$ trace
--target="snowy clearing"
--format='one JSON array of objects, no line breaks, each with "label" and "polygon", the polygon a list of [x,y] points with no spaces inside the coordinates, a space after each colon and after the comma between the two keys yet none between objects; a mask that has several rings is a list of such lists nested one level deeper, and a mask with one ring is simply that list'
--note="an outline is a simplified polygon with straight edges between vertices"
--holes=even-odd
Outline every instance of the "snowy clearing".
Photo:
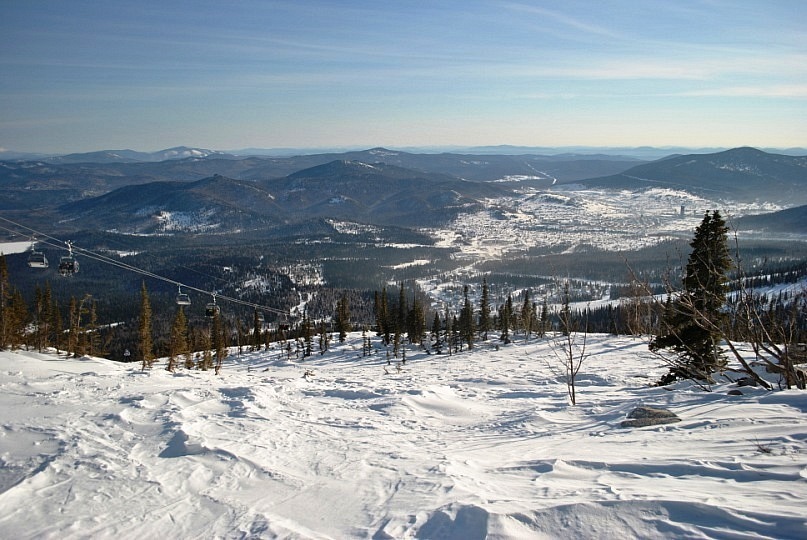
[{"label": "snowy clearing", "polygon": [[[232,351],[220,376],[198,371],[166,372],[163,363],[145,373],[136,365],[89,358],[73,359],[21,351],[0,353],[0,509],[0,532],[4,538],[466,538],[803,538],[807,524],[807,392],[741,388],[743,395],[726,395],[737,386],[726,381],[709,394],[682,382],[673,390],[648,386],[664,370],[639,339],[599,335],[589,336],[589,356],[578,378],[578,406],[568,406],[565,382],[549,342],[536,340],[498,347],[491,342],[454,356],[408,352],[405,367],[387,366],[385,353],[361,357],[361,335],[352,334],[347,342],[303,361],[289,360],[280,349],[242,354]],[[630,430],[619,425],[639,405],[666,407],[683,419],[678,423]]]},{"label": "snowy clearing", "polygon": [[0,242],[0,254],[10,254],[23,253],[31,248],[31,241],[21,241],[19,242]]}]

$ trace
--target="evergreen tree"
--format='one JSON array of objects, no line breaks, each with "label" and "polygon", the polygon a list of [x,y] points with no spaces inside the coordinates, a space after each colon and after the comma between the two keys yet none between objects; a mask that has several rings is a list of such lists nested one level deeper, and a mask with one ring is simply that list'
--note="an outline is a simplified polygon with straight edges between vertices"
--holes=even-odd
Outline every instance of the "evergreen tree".
[{"label": "evergreen tree", "polygon": [[529,289],[525,289],[524,296],[520,315],[521,323],[527,341],[530,337],[533,330],[533,326],[534,318],[533,309],[530,297],[530,293]]},{"label": "evergreen tree", "polygon": [[86,353],[92,356],[104,354],[101,347],[101,337],[97,317],[97,303],[94,298],[91,300],[89,311],[89,319],[85,334],[87,337],[87,349]]},{"label": "evergreen tree", "polygon": [[435,312],[431,330],[432,345],[437,354],[441,354],[443,345],[441,337],[441,329],[442,327],[439,314],[438,312]]},{"label": "evergreen tree", "polygon": [[486,278],[483,278],[480,302],[480,309],[478,330],[482,337],[485,342],[488,338],[488,332],[490,329],[490,307],[489,290]]},{"label": "evergreen tree", "polygon": [[199,336],[200,338],[202,350],[202,356],[198,364],[199,369],[206,371],[212,368],[213,364],[213,360],[211,348],[212,339],[211,334],[211,328],[209,325],[206,331],[202,331]]},{"label": "evergreen tree", "polygon": [[42,339],[40,343],[40,351],[52,345],[51,336],[52,331],[53,315],[52,311],[54,305],[50,283],[46,281],[45,289],[41,301],[42,305],[39,311],[39,318],[38,327],[40,331]]},{"label": "evergreen tree", "polygon": [[375,317],[376,327],[376,335],[380,337],[383,333],[383,325],[381,319],[381,311],[380,296],[378,290],[374,291],[374,295],[373,312]]},{"label": "evergreen tree", "polygon": [[26,330],[29,318],[28,309],[27,305],[20,291],[15,289],[12,293],[8,308],[8,327],[10,335],[10,342],[13,347],[22,346],[26,341]]},{"label": "evergreen tree", "polygon": [[254,351],[259,351],[261,347],[262,339],[263,325],[263,321],[261,315],[257,309],[255,309],[253,315],[252,349]]},{"label": "evergreen tree", "polygon": [[58,303],[58,302],[54,297],[51,309],[51,327],[53,334],[53,344],[58,354],[63,342],[63,321]]},{"label": "evergreen tree", "polygon": [[344,343],[347,337],[347,333],[351,331],[349,303],[346,295],[343,295],[337,303],[336,312],[334,320],[340,343]]},{"label": "evergreen tree", "polygon": [[186,358],[190,351],[188,344],[188,334],[187,319],[184,313],[183,307],[179,306],[172,325],[169,346],[169,360],[166,369],[173,372],[179,360],[182,357]]},{"label": "evergreen tree", "polygon": [[542,306],[539,325],[539,337],[543,338],[549,329],[549,311],[547,301],[545,296],[542,303]]},{"label": "evergreen tree", "polygon": [[564,336],[569,336],[573,330],[573,322],[570,307],[570,285],[567,279],[563,284],[562,289],[561,308],[558,316],[561,331]]},{"label": "evergreen tree", "polygon": [[451,335],[450,342],[452,345],[455,352],[461,351],[463,347],[463,341],[459,321],[456,315],[453,315],[450,330],[451,330],[450,335]]},{"label": "evergreen tree", "polygon": [[311,356],[313,348],[313,333],[312,324],[307,310],[305,310],[302,322],[302,336],[304,344],[303,351],[303,358]]},{"label": "evergreen tree", "polygon": [[379,300],[376,316],[379,336],[384,335],[384,343],[387,347],[390,343],[391,328],[388,309],[389,303],[388,294],[385,286],[383,288]]},{"label": "evergreen tree", "polygon": [[402,281],[399,286],[399,300],[396,324],[396,329],[399,339],[402,339],[402,334],[407,330],[406,328],[408,309],[404,286]]},{"label": "evergreen tree", "polygon": [[155,358],[153,349],[152,324],[152,310],[148,291],[144,281],[141,284],[141,296],[140,315],[138,331],[139,341],[139,348],[141,356],[142,368],[144,370],[152,366]]},{"label": "evergreen tree", "polygon": [[324,320],[320,322],[319,337],[319,341],[320,355],[324,354],[328,349],[328,334],[326,322]]},{"label": "evergreen tree", "polygon": [[68,330],[66,350],[68,354],[76,355],[78,350],[78,330],[79,311],[78,302],[74,296],[71,296],[68,309]]},{"label": "evergreen tree", "polygon": [[11,316],[9,303],[11,296],[11,291],[8,270],[5,255],[0,252],[0,349],[5,349],[10,345],[11,323]]},{"label": "evergreen tree", "polygon": [[40,287],[36,285],[35,292],[34,305],[33,322],[35,326],[35,346],[38,352],[42,352],[44,348],[44,327],[45,325],[43,320],[44,302],[44,296]]},{"label": "evergreen tree", "polygon": [[512,301],[512,296],[508,294],[507,300],[503,307],[500,310],[501,331],[500,340],[506,344],[510,343],[510,328],[512,317],[512,312],[513,308]]},{"label": "evergreen tree", "polygon": [[669,374],[662,379],[662,385],[679,379],[711,380],[711,374],[724,367],[725,358],[719,346],[721,331],[726,319],[723,309],[726,300],[727,286],[727,275],[733,264],[728,249],[728,227],[719,212],[715,210],[711,214],[707,211],[690,244],[692,251],[687,262],[682,291],[671,303],[663,315],[660,333],[650,343],[650,350],[671,349],[678,357],[671,368]]},{"label": "evergreen tree", "polygon": [[226,347],[226,334],[220,312],[216,310],[213,317],[211,332],[212,346],[215,352],[215,374],[219,375],[222,368],[223,360],[226,356],[227,352]]},{"label": "evergreen tree", "polygon": [[473,349],[474,337],[474,332],[473,309],[469,297],[469,287],[465,284],[463,293],[464,295],[464,304],[460,313],[459,324],[459,331],[461,339],[466,343],[469,349]]},{"label": "evergreen tree", "polygon": [[453,338],[453,332],[454,328],[453,323],[453,318],[447,306],[446,307],[444,317],[445,322],[444,337],[444,342],[448,348],[449,356],[452,354],[454,345]]},{"label": "evergreen tree", "polygon": [[408,334],[410,343],[417,344],[422,344],[425,326],[425,314],[421,303],[415,294],[413,294],[413,298],[412,307],[408,315]]}]

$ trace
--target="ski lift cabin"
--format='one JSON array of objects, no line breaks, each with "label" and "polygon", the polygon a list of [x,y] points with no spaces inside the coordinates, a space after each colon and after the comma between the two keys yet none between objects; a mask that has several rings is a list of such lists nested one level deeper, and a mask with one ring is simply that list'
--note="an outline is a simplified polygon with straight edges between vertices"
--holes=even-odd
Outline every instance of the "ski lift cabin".
[{"label": "ski lift cabin", "polygon": [[206,318],[213,318],[220,313],[220,309],[216,302],[216,296],[217,295],[213,294],[213,301],[206,305],[205,314]]},{"label": "ski lift cabin", "polygon": [[176,304],[182,306],[187,305],[191,305],[191,301],[189,295],[186,293],[182,293],[180,285],[176,299]]},{"label": "ski lift cabin", "polygon": [[49,264],[47,259],[43,252],[34,250],[30,254],[28,258],[27,263],[30,268],[48,268]]},{"label": "ski lift cabin", "polygon": [[35,239],[32,239],[31,244],[31,252],[27,260],[27,265],[31,268],[48,268],[48,261],[43,252],[36,249],[36,243]]},{"label": "ski lift cabin", "polygon": [[71,276],[79,271],[79,264],[72,255],[68,256],[64,256],[60,258],[59,267],[58,266],[59,272],[62,276]]},{"label": "ski lift cabin", "polygon": [[61,257],[58,268],[59,272],[62,276],[71,276],[78,272],[79,268],[78,261],[73,257],[72,250],[72,242],[68,241],[67,243],[68,249],[68,255]]},{"label": "ski lift cabin", "polygon": [[211,302],[206,305],[205,316],[208,318],[212,318],[216,316],[216,315],[220,313],[220,308],[215,302]]}]

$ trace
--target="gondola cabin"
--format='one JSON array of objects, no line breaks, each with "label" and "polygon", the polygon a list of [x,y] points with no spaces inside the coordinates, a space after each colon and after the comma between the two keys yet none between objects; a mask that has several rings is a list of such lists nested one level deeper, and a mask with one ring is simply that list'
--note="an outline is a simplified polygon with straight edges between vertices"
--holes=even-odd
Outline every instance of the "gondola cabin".
[{"label": "gondola cabin", "polygon": [[205,315],[208,318],[212,318],[219,314],[220,310],[219,306],[214,302],[206,304]]},{"label": "gondola cabin", "polygon": [[61,276],[71,276],[75,274],[79,271],[79,264],[77,260],[72,256],[64,256],[60,258],[60,260],[58,269]]},{"label": "gondola cabin", "polygon": [[191,305],[191,300],[188,294],[182,292],[180,286],[176,299],[176,304],[182,306]]},{"label": "gondola cabin", "polygon": [[48,268],[49,265],[46,257],[43,252],[37,251],[32,251],[28,258],[27,263],[30,268]]}]

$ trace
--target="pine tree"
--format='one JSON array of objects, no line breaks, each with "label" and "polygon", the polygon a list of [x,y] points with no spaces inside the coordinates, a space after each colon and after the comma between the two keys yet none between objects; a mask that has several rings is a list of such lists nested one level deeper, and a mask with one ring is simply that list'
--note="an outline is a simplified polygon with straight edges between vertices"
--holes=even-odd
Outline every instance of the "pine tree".
[{"label": "pine tree", "polygon": [[480,309],[478,330],[485,342],[488,338],[488,332],[490,329],[490,307],[489,290],[486,278],[483,278],[480,302]]},{"label": "pine tree", "polygon": [[139,346],[143,370],[152,366],[155,358],[153,350],[152,325],[152,311],[148,291],[144,281],[141,284],[141,296],[140,315],[138,331],[139,341]]},{"label": "pine tree", "polygon": [[200,333],[200,343],[203,351],[201,359],[198,363],[199,369],[206,371],[212,368],[213,363],[211,347],[212,339],[209,326],[207,330]]},{"label": "pine tree", "polygon": [[542,304],[539,326],[539,337],[543,338],[549,329],[549,311],[547,301],[544,297]]},{"label": "pine tree", "polygon": [[252,349],[254,351],[259,351],[261,347],[262,339],[263,325],[263,321],[261,316],[257,309],[255,309],[253,315]]},{"label": "pine tree", "polygon": [[454,345],[453,340],[453,317],[446,305],[444,317],[445,322],[444,327],[444,342],[448,348],[449,356],[452,354]]},{"label": "pine tree", "polygon": [[58,302],[54,297],[51,309],[51,327],[53,334],[53,344],[58,355],[63,343],[63,339],[62,339],[64,327],[63,326],[63,321]]},{"label": "pine tree", "polygon": [[340,343],[344,343],[347,337],[347,333],[351,331],[349,303],[346,295],[343,295],[337,303],[335,318],[335,324],[338,334]]},{"label": "pine tree", "polygon": [[725,358],[719,346],[721,331],[726,319],[723,309],[725,303],[727,275],[733,264],[728,250],[728,227],[716,209],[711,214],[707,211],[690,244],[692,251],[687,262],[683,284],[683,290],[664,313],[660,333],[650,343],[650,350],[670,349],[678,356],[667,375],[661,380],[663,384],[679,379],[711,380],[711,374],[724,367]]},{"label": "pine tree", "polygon": [[558,316],[559,318],[560,330],[564,336],[569,336],[573,330],[573,322],[570,307],[570,285],[567,279],[563,284],[562,289],[561,308]]},{"label": "pine tree", "polygon": [[54,317],[52,311],[54,309],[54,305],[50,283],[46,282],[45,289],[42,298],[42,305],[40,313],[39,326],[41,327],[42,343],[41,341],[42,350],[52,345],[51,337],[53,320]]},{"label": "pine tree", "polygon": [[328,349],[328,335],[326,322],[323,319],[320,323],[319,336],[319,343],[320,355],[324,354]]},{"label": "pine tree", "polygon": [[461,326],[457,316],[452,316],[451,332],[451,336],[450,341],[452,344],[455,352],[462,351],[463,346],[463,342],[461,330]]},{"label": "pine tree", "polygon": [[44,339],[43,335],[44,325],[42,320],[43,306],[43,293],[40,287],[37,285],[35,289],[33,323],[35,326],[35,344],[37,351],[42,352],[44,347]]},{"label": "pine tree", "polygon": [[374,292],[374,302],[373,306],[375,318],[376,326],[376,335],[379,336],[383,335],[383,323],[381,315],[381,302],[379,293],[376,289]]},{"label": "pine tree", "polygon": [[511,343],[510,336],[510,331],[512,316],[513,305],[512,302],[512,297],[509,293],[506,302],[500,311],[500,319],[501,331],[500,340],[507,344]]},{"label": "pine tree", "polygon": [[87,353],[91,356],[100,355],[104,352],[101,349],[101,339],[100,330],[97,317],[97,303],[94,298],[91,300],[89,311],[89,320],[85,334],[87,337]]},{"label": "pine tree", "polygon": [[26,329],[29,319],[29,317],[27,305],[20,291],[15,289],[12,293],[8,308],[8,313],[10,336],[10,341],[13,348],[24,344],[26,339]]},{"label": "pine tree", "polygon": [[533,323],[534,317],[532,305],[530,297],[530,292],[527,288],[524,293],[524,299],[521,310],[520,316],[522,327],[525,333],[526,340],[529,340],[533,329]]},{"label": "pine tree", "polygon": [[391,332],[388,308],[389,303],[388,294],[385,286],[383,288],[380,296],[378,299],[378,306],[376,310],[376,319],[378,328],[377,335],[384,335],[384,344],[388,346],[390,342],[390,338]]},{"label": "pine tree", "polygon": [[396,324],[396,330],[400,340],[403,338],[402,334],[406,332],[406,328],[408,309],[404,286],[402,281],[399,286],[399,300]]},{"label": "pine tree", "polygon": [[459,331],[461,339],[466,343],[469,349],[473,349],[474,337],[474,332],[473,309],[469,297],[469,288],[466,284],[463,291],[464,297],[464,302],[463,307],[460,313],[459,324]]},{"label": "pine tree", "polygon": [[11,332],[11,315],[9,305],[11,294],[8,270],[5,255],[0,253],[0,349],[4,349],[10,345],[11,340],[10,336]]},{"label": "pine tree", "polygon": [[413,298],[412,307],[408,315],[408,334],[410,343],[417,344],[422,344],[425,326],[425,314],[421,304],[416,295],[414,293]]},{"label": "pine tree", "polygon": [[71,296],[68,311],[68,332],[66,349],[68,354],[76,355],[78,350],[79,316],[79,311],[78,302],[74,296]]},{"label": "pine tree", "polygon": [[441,323],[439,313],[435,312],[431,330],[432,345],[437,354],[441,354],[443,345],[441,337]]},{"label": "pine tree", "polygon": [[302,322],[302,336],[304,344],[303,351],[303,358],[311,356],[313,348],[313,333],[312,324],[307,310],[305,310]]},{"label": "pine tree", "polygon": [[212,346],[215,352],[215,374],[219,375],[222,368],[223,360],[226,356],[227,352],[226,347],[226,335],[223,322],[219,311],[216,311],[213,316],[211,334],[212,342]]},{"label": "pine tree", "polygon": [[187,359],[190,352],[188,344],[188,336],[187,319],[184,313],[183,307],[179,306],[172,325],[169,346],[169,360],[166,369],[173,372],[181,356]]}]

